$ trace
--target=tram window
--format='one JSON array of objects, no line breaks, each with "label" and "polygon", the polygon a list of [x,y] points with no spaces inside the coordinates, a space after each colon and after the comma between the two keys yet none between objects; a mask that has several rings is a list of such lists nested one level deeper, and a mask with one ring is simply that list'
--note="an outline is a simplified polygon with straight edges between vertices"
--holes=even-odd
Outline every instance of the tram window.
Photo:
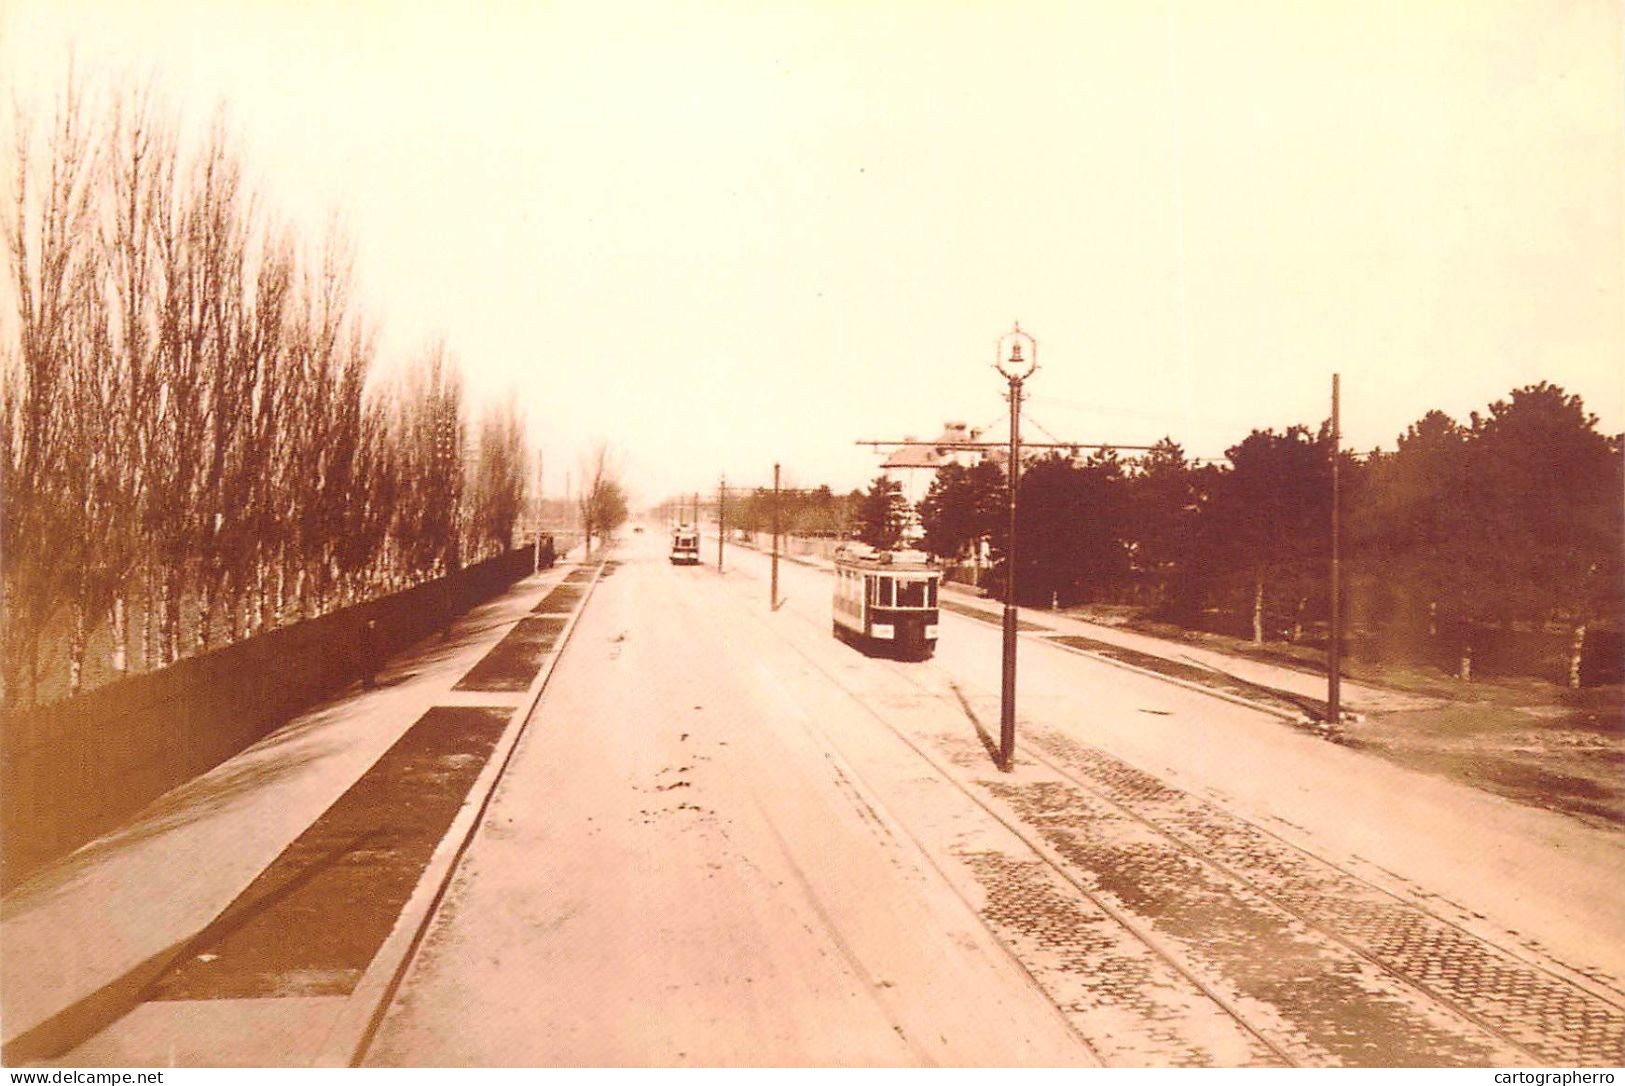
[{"label": "tram window", "polygon": [[872,605],[876,607],[888,608],[893,606],[892,599],[892,578],[884,577],[874,577],[871,582],[874,587],[871,598]]},{"label": "tram window", "polygon": [[926,582],[922,580],[898,580],[897,585],[897,593],[896,606],[903,608],[922,608],[926,606]]}]

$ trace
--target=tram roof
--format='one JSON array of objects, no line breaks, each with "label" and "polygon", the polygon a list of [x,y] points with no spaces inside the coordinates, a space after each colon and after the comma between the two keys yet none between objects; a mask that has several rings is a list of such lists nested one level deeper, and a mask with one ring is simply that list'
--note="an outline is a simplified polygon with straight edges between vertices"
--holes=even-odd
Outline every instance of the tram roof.
[{"label": "tram roof", "polygon": [[836,549],[834,557],[835,564],[881,572],[938,572],[939,568],[934,558],[925,552],[909,549],[882,551],[862,543],[847,543]]}]

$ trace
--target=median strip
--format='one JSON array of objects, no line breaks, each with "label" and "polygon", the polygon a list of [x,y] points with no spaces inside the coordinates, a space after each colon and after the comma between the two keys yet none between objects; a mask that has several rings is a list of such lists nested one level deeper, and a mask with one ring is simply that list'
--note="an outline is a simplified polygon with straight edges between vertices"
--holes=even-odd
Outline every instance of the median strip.
[{"label": "median strip", "polygon": [[152,1001],[332,995],[349,995],[384,941],[512,715],[512,707],[432,707],[382,757],[194,939],[181,960],[154,983],[145,998]]},{"label": "median strip", "polygon": [[581,599],[584,589],[576,585],[560,584],[552,589],[532,610],[533,614],[554,613],[566,613],[572,610],[576,602]]},{"label": "median strip", "polygon": [[556,642],[566,623],[565,619],[553,617],[530,617],[522,620],[466,674],[452,689],[459,691],[503,692],[525,690],[539,671],[544,658]]}]

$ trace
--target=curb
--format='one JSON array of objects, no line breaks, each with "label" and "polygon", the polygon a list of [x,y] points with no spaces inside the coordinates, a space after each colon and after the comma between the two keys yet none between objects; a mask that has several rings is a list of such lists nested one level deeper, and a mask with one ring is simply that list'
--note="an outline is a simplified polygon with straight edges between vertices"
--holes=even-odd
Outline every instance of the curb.
[{"label": "curb", "polygon": [[543,667],[539,670],[448,830],[431,855],[430,860],[391,931],[358,982],[325,1039],[310,1060],[310,1067],[359,1067],[406,974],[461,861],[479,832],[495,791],[532,719],[545,687],[561,659],[604,571],[603,551],[593,575]]}]

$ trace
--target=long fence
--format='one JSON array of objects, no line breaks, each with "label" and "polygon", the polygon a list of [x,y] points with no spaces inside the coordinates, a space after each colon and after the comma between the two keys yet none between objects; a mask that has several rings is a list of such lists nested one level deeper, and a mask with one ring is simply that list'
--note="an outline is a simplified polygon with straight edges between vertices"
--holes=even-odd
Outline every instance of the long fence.
[{"label": "long fence", "polygon": [[237,754],[316,701],[364,675],[382,659],[429,635],[469,608],[495,596],[532,570],[533,549],[523,546],[431,582],[266,633],[150,672],[127,677],[65,701],[0,716],[0,887],[10,887],[39,866],[112,829],[155,798]]}]

